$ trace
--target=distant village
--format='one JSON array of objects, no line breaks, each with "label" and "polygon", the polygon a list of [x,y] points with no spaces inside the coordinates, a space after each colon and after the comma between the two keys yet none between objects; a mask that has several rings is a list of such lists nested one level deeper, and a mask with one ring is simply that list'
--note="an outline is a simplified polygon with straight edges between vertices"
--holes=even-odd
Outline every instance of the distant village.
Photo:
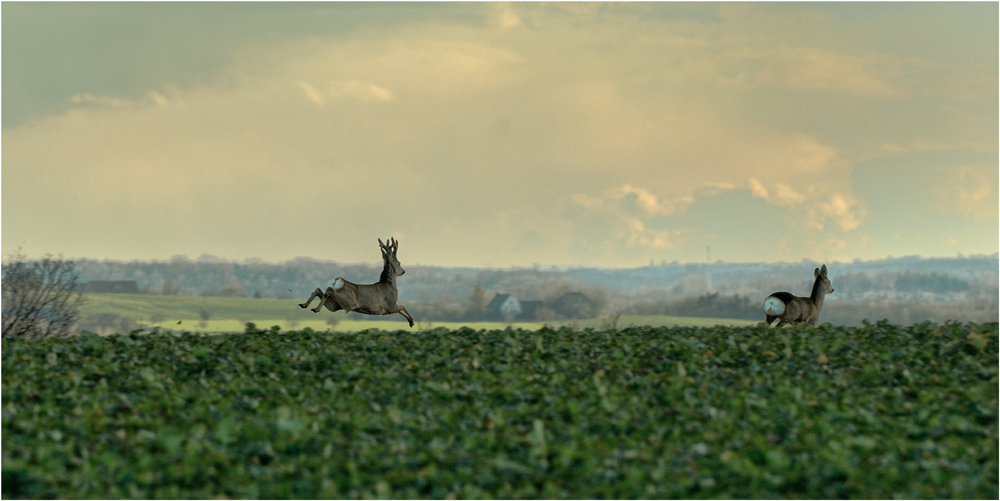
[{"label": "distant village", "polygon": [[[611,314],[651,314],[751,319],[760,318],[760,301],[770,293],[781,289],[807,296],[816,263],[805,261],[798,263],[665,263],[632,269],[552,268],[473,269],[408,265],[406,275],[399,280],[400,300],[418,317],[429,320],[542,321],[596,317]],[[832,322],[855,324],[858,318],[896,315],[905,320],[945,318],[959,316],[996,321],[998,286],[998,255],[951,258],[928,258],[908,257],[875,261],[828,264],[835,290],[825,315]],[[278,264],[254,262],[236,263],[205,257],[194,260],[179,257],[165,262],[123,262],[84,260],[75,262],[81,291],[88,293],[147,294],[295,299],[304,300],[313,288],[339,275],[356,283],[376,282],[380,268],[365,264],[345,264],[301,258]]]}]

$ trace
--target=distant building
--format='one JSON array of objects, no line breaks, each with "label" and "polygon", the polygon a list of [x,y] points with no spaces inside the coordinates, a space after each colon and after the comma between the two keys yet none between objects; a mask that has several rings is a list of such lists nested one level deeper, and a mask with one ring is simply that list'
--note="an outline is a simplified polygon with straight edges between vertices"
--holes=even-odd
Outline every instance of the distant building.
[{"label": "distant building", "polygon": [[544,307],[543,301],[531,300],[529,301],[520,301],[521,309],[521,313],[518,317],[519,320],[530,321],[536,320],[537,311]]},{"label": "distant building", "polygon": [[135,281],[92,281],[83,285],[83,292],[90,293],[108,293],[131,294],[138,294],[139,290]]},{"label": "distant building", "polygon": [[578,318],[592,318],[597,316],[597,302],[580,292],[570,292],[565,294],[553,302],[551,307],[554,311],[567,318],[575,319]]},{"label": "distant building", "polygon": [[489,318],[502,319],[508,317],[518,317],[522,312],[522,307],[520,302],[511,294],[505,294],[497,293],[488,305],[486,309],[486,313]]},{"label": "distant building", "polygon": [[520,321],[535,321],[538,310],[542,309],[544,305],[542,301],[532,300],[527,300],[523,301],[519,300],[511,294],[506,294],[498,293],[488,305],[486,309],[487,318],[496,319],[504,319],[511,317]]}]

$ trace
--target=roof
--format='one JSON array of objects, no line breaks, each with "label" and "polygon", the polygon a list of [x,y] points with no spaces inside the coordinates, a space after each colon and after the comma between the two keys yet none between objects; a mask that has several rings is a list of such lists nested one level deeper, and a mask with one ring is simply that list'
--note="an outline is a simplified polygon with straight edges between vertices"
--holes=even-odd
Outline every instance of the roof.
[{"label": "roof", "polygon": [[487,306],[487,311],[498,309],[505,302],[511,297],[511,294],[505,294],[497,293]]}]

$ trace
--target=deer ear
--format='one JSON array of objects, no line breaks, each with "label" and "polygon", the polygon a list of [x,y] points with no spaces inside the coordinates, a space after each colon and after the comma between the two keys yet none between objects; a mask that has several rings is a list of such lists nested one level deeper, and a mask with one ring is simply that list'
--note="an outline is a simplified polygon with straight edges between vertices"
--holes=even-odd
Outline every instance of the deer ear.
[{"label": "deer ear", "polygon": [[827,268],[824,263],[821,268],[820,270],[820,274],[825,277],[827,276]]},{"label": "deer ear", "polygon": [[814,277],[818,277],[817,278],[821,275],[821,272],[819,268],[816,268],[814,271]]}]

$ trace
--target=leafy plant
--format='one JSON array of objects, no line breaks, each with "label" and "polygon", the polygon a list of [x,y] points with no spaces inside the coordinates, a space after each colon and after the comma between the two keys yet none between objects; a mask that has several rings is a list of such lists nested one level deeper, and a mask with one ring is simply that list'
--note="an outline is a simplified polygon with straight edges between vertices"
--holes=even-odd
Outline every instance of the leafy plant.
[{"label": "leafy plant", "polygon": [[669,328],[631,327],[616,331],[434,329],[419,333],[372,330],[357,333],[263,330],[249,323],[244,334],[209,336],[162,332],[36,340],[3,339],[3,497],[394,498],[498,497],[645,498],[705,497],[997,498],[997,324],[923,324],[903,328],[883,322],[858,328],[833,327],[770,329],[759,327]]}]

